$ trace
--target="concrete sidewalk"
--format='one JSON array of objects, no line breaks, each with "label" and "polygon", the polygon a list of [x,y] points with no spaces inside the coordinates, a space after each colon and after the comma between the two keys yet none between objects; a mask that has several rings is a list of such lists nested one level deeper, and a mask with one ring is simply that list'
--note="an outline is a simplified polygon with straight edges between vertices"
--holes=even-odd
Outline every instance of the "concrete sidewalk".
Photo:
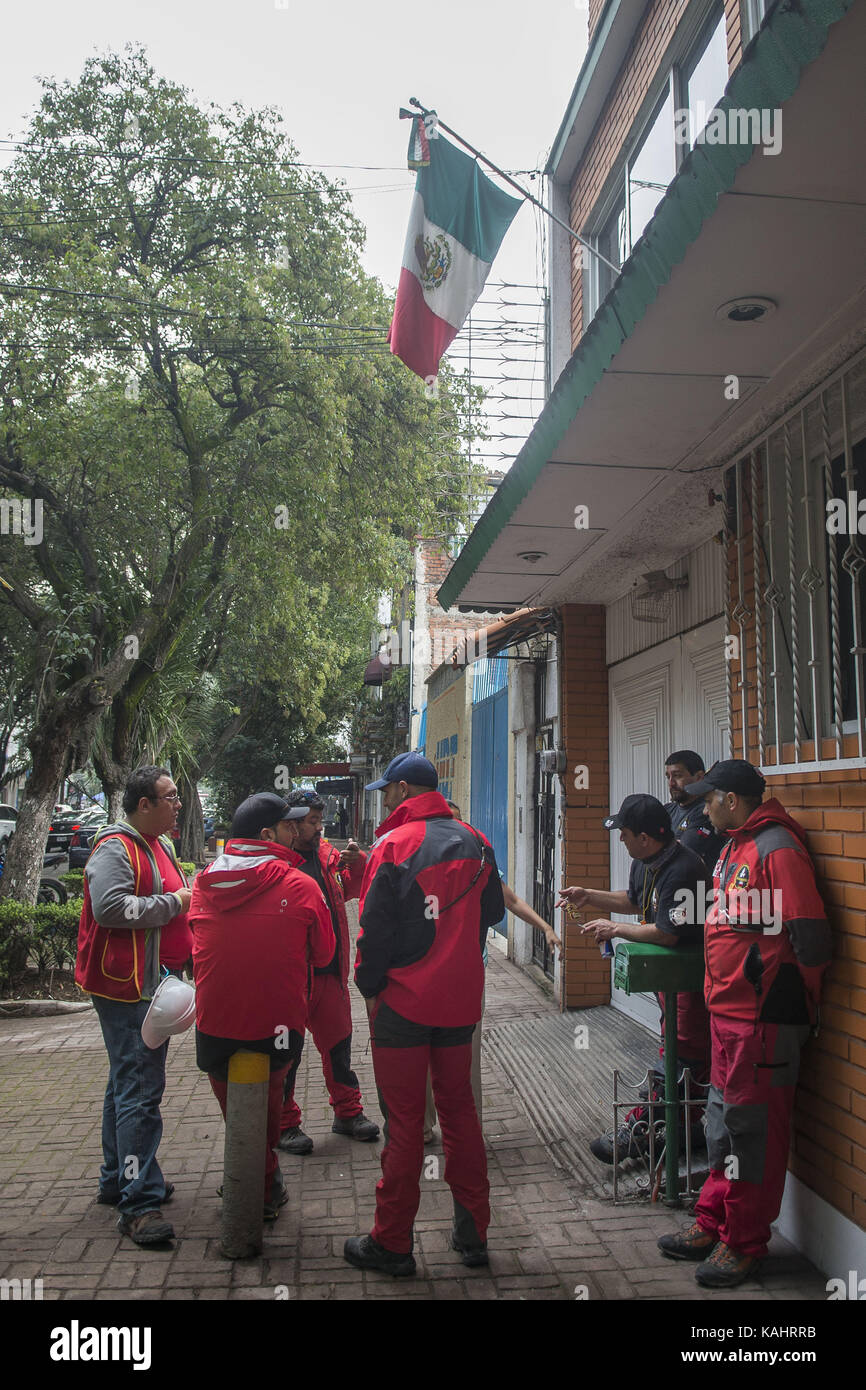
[{"label": "concrete sidewalk", "polygon": [[[825,1278],[777,1236],[759,1277],[728,1293],[711,1293],[695,1285],[692,1266],[662,1259],[654,1246],[658,1235],[690,1223],[690,1214],[647,1204],[615,1207],[594,1197],[557,1167],[522,1106],[514,1082],[488,1049],[483,1055],[484,1125],[488,1147],[492,1213],[489,1269],[467,1270],[447,1245],[452,1206],[439,1142],[428,1148],[416,1232],[417,1279],[399,1280],[353,1270],[341,1257],[345,1237],[370,1230],[381,1144],[359,1144],[334,1134],[318,1054],[308,1041],[296,1091],[315,1150],[308,1158],[280,1156],[291,1199],[275,1225],[266,1229],[262,1257],[232,1264],[218,1254],[224,1126],[206,1078],[196,1069],[192,1033],[170,1044],[160,1163],[178,1192],[167,1210],[178,1236],[172,1249],[143,1250],[116,1232],[114,1211],[95,1205],[102,1101],[108,1065],[96,1016],[88,1013],[0,1022],[0,1278],[42,1278],[45,1299],[469,1299],[825,1300]],[[530,979],[491,948],[485,1030],[513,1019],[550,1016],[556,1007]],[[360,1078],[367,1114],[379,1122],[363,1001],[353,989],[355,1018],[354,1066]]]}]

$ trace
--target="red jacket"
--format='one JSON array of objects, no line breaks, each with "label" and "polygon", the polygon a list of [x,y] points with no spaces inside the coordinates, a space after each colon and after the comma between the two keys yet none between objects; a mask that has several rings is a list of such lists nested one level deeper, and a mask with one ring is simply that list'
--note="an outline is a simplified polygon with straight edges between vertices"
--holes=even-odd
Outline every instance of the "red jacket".
[{"label": "red jacket", "polygon": [[274,1035],[281,1027],[303,1033],[306,1025],[310,967],[326,964],[334,954],[335,939],[329,911],[319,887],[296,868],[301,856],[271,841],[229,840],[223,853],[196,877],[189,914],[194,936],[193,957],[198,1029],[212,1036],[253,1041]]},{"label": "red jacket", "polygon": [[177,969],[190,957],[191,937],[186,914],[181,912],[175,890],[188,886],[170,837],[145,837],[126,821],[104,827],[97,836],[85,868],[84,896],[78,931],[75,979],[81,990],[124,1003],[152,997],[159,982],[161,965]]},{"label": "red jacket", "polygon": [[[336,918],[336,946],[332,960],[323,967],[317,967],[316,974],[335,974],[345,990],[348,986],[348,973],[350,957],[349,930],[345,903],[359,896],[367,859],[362,851],[355,863],[340,869],[340,851],[321,837],[316,849],[325,898],[331,910],[332,924]],[[308,857],[300,853],[301,868],[314,882],[319,883],[314,871],[310,869]]]},{"label": "red jacket", "polygon": [[433,791],[407,799],[380,827],[367,864],[360,896],[360,929],[354,981],[366,997],[376,996],[401,1016],[424,1026],[459,1028],[480,1020],[484,979],[482,952],[488,928],[500,920],[505,910],[502,887],[491,846],[481,833],[454,819],[441,793]]},{"label": "red jacket", "polygon": [[762,803],[740,829],[733,831],[714,870],[714,899],[705,923],[705,996],[709,1012],[732,1019],[770,1023],[803,1024],[816,1021],[822,976],[831,957],[831,934],[801,827],[774,798]]}]

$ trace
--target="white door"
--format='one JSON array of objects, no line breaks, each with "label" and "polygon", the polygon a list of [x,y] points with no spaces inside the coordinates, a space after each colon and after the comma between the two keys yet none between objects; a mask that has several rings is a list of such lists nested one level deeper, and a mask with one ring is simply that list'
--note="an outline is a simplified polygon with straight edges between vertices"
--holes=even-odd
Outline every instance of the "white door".
[{"label": "white door", "polygon": [[[700,753],[708,767],[718,758],[728,756],[723,619],[717,619],[683,636],[675,637],[610,668],[610,807],[614,812],[626,796],[638,792],[651,793],[664,803],[668,799],[664,773],[665,758],[673,751],[687,747]],[[626,995],[612,986],[612,1005],[658,1032],[659,1010],[653,995]],[[611,831],[611,889],[627,888],[630,859],[615,831]]]}]

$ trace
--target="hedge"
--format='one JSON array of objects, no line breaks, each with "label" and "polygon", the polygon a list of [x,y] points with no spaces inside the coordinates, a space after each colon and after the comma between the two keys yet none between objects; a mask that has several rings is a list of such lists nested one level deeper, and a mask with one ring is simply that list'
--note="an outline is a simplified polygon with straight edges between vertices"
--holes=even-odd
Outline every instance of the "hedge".
[{"label": "hedge", "polygon": [[66,872],[60,876],[60,882],[63,883],[71,897],[82,898],[84,893],[84,869],[74,869]]},{"label": "hedge", "polygon": [[75,965],[78,928],[81,911],[80,902],[74,901],[63,904],[26,904],[10,900],[0,901],[0,985],[6,986],[14,975],[26,969],[30,956],[34,957],[41,979],[49,968],[64,969]]}]

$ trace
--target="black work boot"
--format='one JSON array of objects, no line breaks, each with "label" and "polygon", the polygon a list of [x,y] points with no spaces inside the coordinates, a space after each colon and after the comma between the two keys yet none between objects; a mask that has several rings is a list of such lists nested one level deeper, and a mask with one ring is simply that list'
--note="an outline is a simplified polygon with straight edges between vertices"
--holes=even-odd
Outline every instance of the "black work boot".
[{"label": "black work boot", "polygon": [[451,1248],[461,1255],[462,1261],[468,1268],[486,1266],[489,1262],[487,1243],[480,1240],[474,1220],[469,1212],[454,1200],[454,1216],[450,1240]]},{"label": "black work boot", "polygon": [[282,1151],[297,1155],[306,1155],[313,1151],[313,1140],[303,1132],[299,1126],[285,1130],[281,1134],[277,1146]]},{"label": "black work boot", "polygon": [[346,1136],[362,1142],[371,1142],[379,1138],[381,1128],[374,1122],[369,1120],[362,1112],[355,1116],[342,1118],[343,1117],[335,1116],[332,1126],[332,1132]]},{"label": "black work boot", "polygon": [[411,1252],[403,1254],[389,1251],[380,1245],[369,1235],[348,1238],[344,1245],[344,1259],[356,1268],[374,1270],[397,1277],[407,1277],[416,1274],[416,1263]]}]

